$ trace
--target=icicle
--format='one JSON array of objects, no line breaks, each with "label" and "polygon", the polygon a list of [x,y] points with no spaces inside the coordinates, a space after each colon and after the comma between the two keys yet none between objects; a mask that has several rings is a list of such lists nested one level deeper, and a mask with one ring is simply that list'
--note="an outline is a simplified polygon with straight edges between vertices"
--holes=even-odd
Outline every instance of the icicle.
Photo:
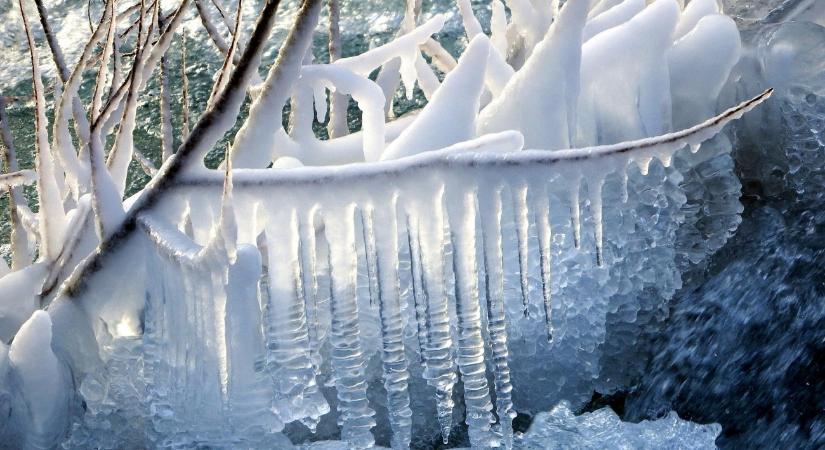
[{"label": "icicle", "polygon": [[318,272],[316,250],[315,225],[314,220],[316,208],[311,208],[298,223],[299,239],[300,264],[302,275],[305,305],[308,316],[308,332],[310,343],[310,356],[316,377],[318,375],[321,362],[320,349],[321,344],[319,335],[318,302]]},{"label": "icicle", "polygon": [[448,307],[444,261],[444,246],[443,185],[435,191],[433,198],[427,198],[427,205],[416,205],[419,209],[412,214],[419,214],[421,253],[425,297],[427,301],[427,347],[425,351],[426,366],[424,376],[430,385],[436,388],[436,404],[438,420],[442,431],[442,438],[445,444],[449,441],[449,436],[452,425],[452,413],[454,405],[452,394],[456,378],[455,370],[451,352],[453,345],[450,327],[451,322]]},{"label": "icicle", "polygon": [[505,313],[504,294],[503,246],[501,228],[502,208],[501,187],[482,189],[479,196],[479,210],[481,214],[481,224],[483,243],[483,261],[485,268],[485,282],[487,322],[494,373],[496,397],[496,411],[503,443],[507,449],[512,448],[512,419],[516,416],[512,402],[512,385],[510,380],[509,355],[507,340],[507,321]]},{"label": "icicle", "polygon": [[328,411],[323,409],[326,402],[320,397],[315,378],[315,370],[310,358],[310,345],[306,317],[306,309],[300,265],[299,232],[297,216],[294,211],[279,211],[270,223],[270,227],[279,227],[266,230],[269,278],[268,282],[269,298],[264,310],[267,317],[268,359],[276,389],[275,407],[285,421],[301,420],[310,427],[314,427],[319,417]]},{"label": "icicle", "polygon": [[573,233],[573,239],[574,247],[578,249],[580,248],[581,234],[581,221],[580,198],[580,193],[581,175],[578,175],[573,178],[573,181],[570,185],[569,189],[571,216],[571,226]]},{"label": "icicle", "polygon": [[216,228],[213,232],[209,245],[221,251],[225,251],[230,262],[234,262],[236,255],[236,250],[238,230],[233,204],[233,197],[232,193],[233,189],[232,176],[231,160],[227,157],[224,167],[224,187],[221,202],[221,211],[219,221]]},{"label": "icicle", "polygon": [[331,344],[332,366],[335,373],[342,440],[346,441],[351,449],[371,448],[374,444],[374,438],[370,430],[375,426],[374,412],[367,401],[366,364],[361,348],[358,309],[356,294],[357,270],[357,256],[355,250],[354,210],[352,204],[331,212],[327,211],[326,217],[332,217],[337,220],[325,220],[325,231],[327,244],[329,248],[329,263],[331,270],[331,308],[332,326],[330,340]]},{"label": "icicle", "polygon": [[[381,325],[384,386],[387,392],[387,405],[390,425],[392,430],[392,448],[396,449],[409,448],[411,440],[412,414],[408,389],[409,374],[404,341],[404,320],[402,314],[404,310],[401,303],[398,267],[398,238],[396,208],[396,200],[394,195],[390,198],[382,198],[377,202],[383,206],[373,211],[367,211],[365,225],[370,230],[374,230],[374,244],[377,251],[376,257],[377,267],[379,314]],[[373,214],[375,222],[380,226],[373,226]]]},{"label": "icicle", "polygon": [[528,233],[529,227],[527,199],[527,185],[524,184],[513,190],[513,202],[514,220],[516,227],[516,234],[518,246],[518,255],[520,278],[520,282],[523,312],[524,317],[528,317],[529,313],[529,277],[528,254]]},{"label": "icicle", "polygon": [[701,146],[701,143],[691,143],[689,145],[691,153],[697,153],[699,150]]},{"label": "icicle", "polygon": [[370,306],[374,306],[374,302],[378,295],[378,288],[377,261],[375,234],[373,227],[372,212],[360,207],[360,217],[362,228],[362,239],[364,243],[365,262],[367,272]]},{"label": "icicle", "polygon": [[412,293],[414,304],[414,309],[417,326],[417,335],[419,347],[419,355],[423,363],[425,359],[425,351],[427,347],[427,318],[428,314],[427,307],[427,300],[423,284],[421,260],[421,247],[419,239],[417,221],[415,226],[412,225],[410,216],[407,214],[406,221],[408,250],[410,257],[410,270]]},{"label": "icicle", "polygon": [[636,158],[635,161],[642,175],[645,176],[649,173],[649,166],[651,162],[652,157],[644,155],[646,156],[641,156]]},{"label": "icicle", "polygon": [[270,386],[258,369],[262,364],[264,354],[260,307],[258,301],[258,282],[260,278],[262,266],[260,252],[253,246],[245,244],[238,247],[237,262],[230,267],[226,289],[226,336],[229,363],[228,404],[229,420],[236,430],[277,429],[283,427],[283,423],[271,408]]},{"label": "icicle", "polygon": [[482,326],[478,289],[478,269],[476,261],[476,231],[475,224],[476,214],[475,191],[457,187],[461,191],[451,195],[448,201],[451,240],[453,249],[452,262],[455,279],[456,303],[456,315],[458,319],[458,335],[457,358],[463,384],[466,409],[466,422],[469,428],[470,441],[473,448],[485,448],[497,446],[498,442],[490,431],[490,425],[493,420],[490,412],[492,408],[486,376],[486,367],[484,359],[485,349],[481,330]]},{"label": "icicle", "polygon": [[550,215],[550,201],[546,191],[546,187],[538,187],[534,202],[536,210],[535,217],[536,228],[538,240],[543,300],[547,338],[548,342],[552,341],[553,331],[552,322],[551,273],[552,251],[552,235]]},{"label": "icicle", "polygon": [[605,181],[603,175],[595,175],[588,180],[588,192],[590,203],[591,212],[594,224],[594,232],[596,251],[596,262],[599,267],[603,266],[603,206],[602,190]]}]

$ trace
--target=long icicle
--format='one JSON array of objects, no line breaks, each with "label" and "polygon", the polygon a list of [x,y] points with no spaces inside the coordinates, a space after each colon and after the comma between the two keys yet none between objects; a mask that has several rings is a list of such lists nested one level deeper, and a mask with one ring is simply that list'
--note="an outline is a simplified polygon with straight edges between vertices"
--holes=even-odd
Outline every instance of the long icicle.
[{"label": "long icicle", "polygon": [[421,263],[421,247],[419,238],[418,223],[414,225],[409,215],[406,215],[406,221],[408,252],[410,256],[410,271],[412,294],[414,305],[414,310],[417,327],[417,334],[419,349],[419,354],[421,361],[425,363],[425,351],[427,347],[427,301],[423,284],[423,269]]},{"label": "long icicle", "polygon": [[366,364],[361,344],[356,288],[357,280],[357,255],[355,250],[354,205],[348,205],[327,215],[338,220],[325,220],[325,231],[329,254],[330,276],[332,296],[330,303],[331,307],[332,327],[330,336],[332,361],[339,404],[338,409],[342,440],[346,441],[350,448],[365,449],[374,446],[374,438],[370,430],[375,426],[374,411],[369,405],[367,397]]},{"label": "long icicle", "polygon": [[524,317],[528,317],[529,313],[529,276],[528,253],[528,233],[529,227],[527,199],[527,187],[526,183],[513,188],[513,203],[514,221],[516,228],[520,282],[523,312]]},{"label": "long icicle", "polygon": [[[437,189],[428,205],[418,205],[420,217],[420,225],[421,261],[423,269],[424,290],[427,303],[427,346],[425,350],[426,365],[424,375],[430,385],[436,389],[436,404],[438,420],[441,427],[443,443],[448,443],[452,425],[452,415],[454,404],[452,397],[456,378],[455,368],[452,356],[453,341],[450,326],[450,319],[445,276],[443,190],[443,186]],[[423,217],[426,210],[429,217]]]},{"label": "long icicle", "polygon": [[499,427],[504,445],[508,449],[512,447],[512,421],[515,417],[512,400],[512,386],[510,377],[507,326],[504,299],[504,273],[501,223],[502,217],[502,207],[501,188],[496,186],[481,190],[479,197],[483,243],[483,254],[485,270],[485,281],[487,322],[494,373],[496,400],[496,411],[499,421]]},{"label": "long icicle", "polygon": [[535,220],[538,243],[544,312],[545,316],[546,333],[548,342],[552,340],[553,332],[552,322],[551,273],[552,251],[552,233],[550,221],[550,202],[547,192],[547,187],[543,186],[536,190],[536,195],[534,196]]},{"label": "long icicle", "polygon": [[370,234],[374,234],[376,254],[375,254],[378,285],[378,299],[379,317],[381,325],[384,386],[387,392],[387,404],[390,424],[392,431],[392,449],[409,448],[411,440],[412,414],[408,389],[409,374],[404,341],[404,322],[402,314],[404,310],[401,303],[398,266],[398,228],[396,210],[396,199],[394,194],[389,198],[382,198],[379,202],[381,208],[366,211],[365,222]]},{"label": "long icicle", "polygon": [[458,333],[457,360],[464,388],[464,398],[466,410],[466,420],[469,430],[470,442],[473,448],[486,448],[499,446],[498,440],[489,428],[492,422],[491,412],[492,407],[486,375],[485,348],[482,333],[481,311],[479,303],[478,282],[478,265],[476,261],[476,201],[475,190],[465,190],[462,186],[448,201],[450,235],[453,249],[452,262],[455,281],[456,303],[456,315],[458,319]]}]

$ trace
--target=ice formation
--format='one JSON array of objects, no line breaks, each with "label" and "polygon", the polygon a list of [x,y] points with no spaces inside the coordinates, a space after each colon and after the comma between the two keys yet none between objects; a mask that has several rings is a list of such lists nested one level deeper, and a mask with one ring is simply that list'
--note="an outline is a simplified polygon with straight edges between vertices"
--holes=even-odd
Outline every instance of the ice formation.
[{"label": "ice formation", "polygon": [[[74,117],[79,73],[94,60],[84,51],[56,97],[53,142],[49,139],[39,59],[24,0],[18,0],[30,51],[36,109],[38,214],[17,208],[39,245],[37,262],[25,261],[0,280],[0,339],[13,342],[0,364],[10,398],[9,417],[21,427],[0,428],[0,436],[22,445],[80,447],[271,446],[284,444],[290,422],[314,431],[331,412],[348,448],[374,447],[378,429],[389,435],[381,444],[406,449],[414,436],[435,436],[446,443],[458,422],[466,424],[470,445],[481,448],[516,445],[511,424],[517,410],[539,412],[567,400],[551,414],[593,430],[565,408],[579,409],[596,389],[608,393],[632,379],[634,369],[615,364],[658,319],[685,272],[718,248],[736,227],[741,205],[722,128],[769,98],[771,89],[726,110],[717,97],[741,53],[737,26],[711,2],[696,0],[683,9],[677,0],[658,0],[644,8],[637,2],[569,0],[562,5],[509,0],[510,21],[495,0],[492,37],[486,37],[467,0],[457,4],[469,44],[456,62],[433,37],[448,20],[441,14],[424,20],[411,0],[397,38],[363,53],[320,65],[308,57],[322,2],[305,1],[264,80],[257,73],[279,3],[267,0],[248,37],[225,11],[229,44],[210,33],[225,59],[205,111],[174,154],[167,151],[157,168],[132,142],[138,98],[184,20],[189,0],[166,10],[160,2],[121,12],[108,0],[86,48],[104,47],[89,119]],[[338,96],[354,98],[361,113],[361,130],[348,134],[332,125],[332,139],[319,139],[311,124],[341,114]],[[204,159],[235,123],[247,94],[252,104],[218,171],[205,168]],[[112,39],[137,16],[131,70],[104,75],[121,57]],[[398,86],[409,96],[417,85],[429,102],[421,111],[388,121]],[[135,158],[153,178],[142,191],[123,201],[128,165]],[[651,442],[668,439],[666,427],[696,429],[672,417],[648,426]],[[194,1],[207,30],[215,26],[200,1]],[[31,181],[31,173],[16,173],[7,185]],[[14,242],[15,254],[26,254],[28,242]],[[592,416],[615,428],[615,420],[597,412]],[[32,388],[34,381],[50,384],[51,392]],[[280,120],[289,99],[290,126]],[[70,120],[79,139],[71,141]]]}]

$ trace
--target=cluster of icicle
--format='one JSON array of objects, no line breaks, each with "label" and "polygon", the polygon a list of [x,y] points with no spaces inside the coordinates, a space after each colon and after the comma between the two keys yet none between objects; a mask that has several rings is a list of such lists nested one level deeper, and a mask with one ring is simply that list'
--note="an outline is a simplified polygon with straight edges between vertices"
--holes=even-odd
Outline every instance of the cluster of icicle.
[{"label": "cluster of icicle", "polygon": [[[597,267],[611,264],[603,252],[602,188],[609,174],[625,179],[633,163],[645,174],[652,159],[668,166],[679,149],[692,150],[770,95],[770,91],[715,116],[717,97],[739,55],[739,33],[713,0],[693,0],[685,9],[675,0],[615,0],[536,3],[518,0],[492,2],[491,37],[485,35],[467,0],[456,2],[469,43],[457,61],[432,38],[447,20],[439,14],[419,24],[420,4],[410,1],[396,39],[359,55],[341,59],[336,1],[330,0],[330,64],[306,61],[322,5],[318,0],[302,2],[292,29],[264,81],[256,74],[279,2],[265,1],[257,24],[245,40],[229,14],[224,12],[231,42],[226,44],[199,0],[194,4],[224,57],[206,111],[172,150],[167,85],[163,85],[162,163],[158,168],[134,146],[135,113],[147,81],[157,69],[165,80],[164,56],[190,4],[185,0],[167,14],[158,2],[123,8],[108,0],[92,37],[70,73],[55,41],[48,39],[58,69],[51,143],[48,134],[44,90],[25,0],[18,0],[31,54],[37,121],[36,171],[17,170],[10,137],[5,135],[9,173],[0,178],[12,196],[13,265],[0,280],[0,338],[12,346],[0,345],[0,380],[10,380],[15,430],[3,430],[23,445],[48,446],[63,438],[75,400],[70,387],[103,370],[99,341],[130,334],[142,335],[143,369],[154,444],[254,442],[297,420],[312,428],[330,408],[318,385],[321,376],[335,386],[341,438],[357,449],[373,446],[374,411],[367,397],[365,318],[375,317],[393,448],[410,446],[414,414],[409,391],[411,366],[420,364],[427,384],[434,390],[437,417],[445,443],[452,427],[454,388],[460,375],[470,440],[474,447],[511,446],[514,412],[508,355],[509,302],[518,301],[525,316],[530,308],[528,230],[537,233],[542,315],[547,339],[552,339],[553,229],[562,204],[577,250],[593,255]],[[252,98],[250,113],[235,137],[221,171],[205,169],[203,158],[235,123],[245,96]],[[429,102],[422,110],[389,121],[394,93],[401,84],[409,97],[417,85]],[[513,239],[521,286],[518,299],[505,296],[505,241]],[[123,200],[128,166],[135,158],[153,178],[136,196]],[[100,64],[91,103],[84,108],[77,90],[83,74],[94,62],[99,47]],[[349,96],[362,111],[362,130],[350,134],[345,120]],[[40,212],[27,210],[19,185],[36,182]],[[583,248],[581,204],[589,205],[594,248]],[[135,47],[131,69],[124,69],[118,42],[127,35]],[[316,139],[312,120],[324,121],[329,112],[329,140]],[[359,277],[367,277],[368,303],[359,302]],[[290,128],[282,127],[282,107],[291,99]],[[47,38],[51,38],[44,7],[36,1]],[[505,222],[514,224],[514,237],[502,233]]]}]

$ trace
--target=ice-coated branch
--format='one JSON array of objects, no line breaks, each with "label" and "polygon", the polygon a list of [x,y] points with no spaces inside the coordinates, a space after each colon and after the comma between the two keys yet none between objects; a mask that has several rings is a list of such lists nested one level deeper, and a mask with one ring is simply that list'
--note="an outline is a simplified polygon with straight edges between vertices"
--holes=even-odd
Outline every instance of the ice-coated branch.
[{"label": "ice-coated branch", "polygon": [[[80,160],[72,142],[72,137],[69,131],[69,110],[71,103],[78,95],[78,90],[83,74],[95,48],[110,27],[106,27],[112,16],[113,6],[113,0],[108,0],[103,14],[91,37],[87,43],[75,67],[64,84],[62,96],[56,107],[53,131],[54,141],[53,147],[60,163],[66,172],[66,179],[73,197],[77,199],[79,195],[87,190],[88,167]],[[95,92],[92,106],[93,110],[96,102],[97,94]]]},{"label": "ice-coated branch", "polygon": [[[144,52],[146,59],[142,63],[141,81],[138,92],[142,91],[146,82],[158,64],[161,58],[166,52],[177,29],[182,22],[189,0],[181,0],[181,3],[168,22],[149,52]],[[110,95],[97,120],[105,124],[101,130],[101,136],[107,136],[117,122],[119,114],[125,106],[123,101],[129,89],[131,74],[130,78],[121,83],[113,95]],[[144,47],[148,47],[148,36]]]},{"label": "ice-coated branch", "polygon": [[[327,128],[330,140],[348,134],[347,114],[348,100],[346,96],[336,92],[330,92],[330,98],[329,121]],[[328,45],[329,57],[329,62],[332,63],[340,59],[342,55],[342,45],[339,26],[340,16],[340,5],[339,0],[328,0],[329,26],[329,41]]]},{"label": "ice-coated branch", "polygon": [[[115,51],[115,39],[117,23],[116,20],[110,19],[104,48],[101,54],[99,68],[94,89],[92,103],[90,109],[90,117],[93,122],[99,114],[102,103],[102,98],[108,72],[109,59],[112,58]],[[114,1],[108,1],[106,7],[110,18],[112,18],[114,9]]]},{"label": "ice-coated branch", "polygon": [[37,179],[37,174],[32,170],[25,169],[12,172],[7,172],[0,175],[0,188],[11,188],[24,185],[33,184]]},{"label": "ice-coated branch", "polygon": [[[286,171],[264,169],[254,170],[234,170],[233,185],[236,191],[250,187],[318,185],[397,176],[407,172],[440,168],[481,167],[526,167],[534,165],[558,165],[561,172],[570,167],[580,166],[580,170],[595,172],[599,171],[604,175],[624,168],[631,160],[640,164],[653,158],[669,158],[676,151],[687,146],[693,148],[716,135],[728,123],[737,119],[769,98],[774,90],[768,89],[759,95],[692,127],[664,135],[614,144],[574,149],[550,151],[544,150],[520,150],[524,142],[520,134],[512,130],[488,135],[456,144],[445,149],[422,153],[400,159],[381,161],[369,164],[357,164],[335,167],[301,167]],[[194,187],[223,186],[223,175],[215,170],[186,175],[178,180],[179,184]]]},{"label": "ice-coated branch", "polygon": [[[120,196],[124,193],[129,164],[133,157],[134,141],[133,133],[135,128],[135,123],[139,92],[141,86],[144,82],[143,78],[144,74],[143,65],[145,61],[144,56],[145,49],[141,43],[141,38],[144,34],[144,21],[145,9],[142,9],[135,55],[129,81],[129,86],[126,96],[126,101],[113,148],[110,152],[106,162],[108,170]],[[152,36],[159,12],[159,5],[157,1],[153,10],[153,17],[149,24],[149,29],[145,32],[148,40]],[[98,129],[97,122],[93,128]]]},{"label": "ice-coated branch", "polygon": [[[48,13],[43,3],[43,0],[34,0],[38,11],[40,22],[47,40],[59,76],[62,82],[66,83],[69,77],[70,73],[65,61],[62,51],[50,26],[48,20]],[[79,97],[75,97],[72,101],[73,118],[74,118],[76,131],[81,142],[88,142],[90,126]]]},{"label": "ice-coated branch", "polygon": [[213,22],[210,12],[206,8],[202,0],[194,0],[195,6],[202,24],[207,33],[217,49],[225,56],[229,53],[230,48]]},{"label": "ice-coated branch", "polygon": [[[236,55],[238,47],[238,43],[240,32],[240,19],[234,23],[236,24],[232,33],[232,38],[230,46],[225,56],[223,64],[219,71],[218,76],[213,86],[207,105],[211,105],[218,93],[224,89],[229,79],[229,75],[233,64],[233,60],[238,58]],[[240,18],[243,5],[243,0],[238,0],[237,11],[237,16]]]},{"label": "ice-coated branch", "polygon": [[343,65],[359,74],[366,76],[374,70],[392,59],[400,57],[409,57],[414,51],[418,51],[418,47],[426,43],[431,36],[442,29],[446,19],[444,15],[439,14],[406,34],[386,44],[358,55],[338,60],[334,63]]},{"label": "ice-coated branch", "polygon": [[[236,22],[231,18],[224,7],[220,3],[218,0],[210,0],[217,10],[228,30],[234,30],[236,26]],[[238,13],[236,16],[236,21],[240,21],[241,15],[241,8],[238,8]]]},{"label": "ice-coated branch", "polygon": [[[22,222],[18,208],[29,209],[20,186],[9,186],[7,190],[9,197],[9,209],[11,229],[10,243],[12,254],[12,270],[17,270],[31,263],[31,258],[28,251],[29,241],[26,229]],[[7,173],[19,172],[19,166],[6,112],[5,98],[0,95],[0,136],[4,145],[3,157],[4,165],[3,169]]]},{"label": "ice-coated branch", "polygon": [[[162,162],[170,157],[174,151],[173,146],[174,139],[173,134],[171,104],[171,95],[169,81],[169,61],[165,54],[161,57],[160,66],[160,91],[159,102],[161,122],[161,134]],[[164,18],[159,17],[159,28],[163,27]]]},{"label": "ice-coated branch", "polygon": [[299,76],[304,58],[311,43],[313,34],[318,22],[321,0],[306,0],[299,11],[295,23],[282,47],[278,57],[268,74],[261,92],[251,106],[249,116],[237,134],[233,143],[231,155],[234,167],[245,168],[266,167],[271,160],[272,153],[270,144],[277,127],[272,125],[281,123],[282,108],[291,93],[292,88]]},{"label": "ice-coated branch", "polygon": [[64,240],[66,224],[65,212],[63,208],[61,193],[57,184],[54,164],[48,140],[48,136],[45,99],[36,45],[25,11],[23,0],[18,0],[19,7],[27,39],[32,69],[33,87],[35,98],[35,123],[36,127],[35,148],[35,165],[38,176],[37,190],[40,203],[40,207],[38,215],[39,232],[41,239],[40,246],[40,258],[46,260],[53,260],[57,257]]},{"label": "ice-coated branch", "polygon": [[101,267],[105,259],[126,240],[136,228],[138,215],[154,206],[168,189],[173,186],[186,167],[192,167],[197,160],[202,165],[203,157],[232,126],[237,118],[245,95],[245,91],[253,72],[257,71],[263,49],[274,24],[275,16],[280,0],[268,0],[262,10],[248,44],[225,90],[220,95],[214,105],[203,114],[176,153],[164,163],[157,174],[144,189],[140,197],[135,201],[114,232],[104,238],[94,253],[74,269],[61,288],[61,292],[69,297],[75,298],[86,286],[86,277]]}]

